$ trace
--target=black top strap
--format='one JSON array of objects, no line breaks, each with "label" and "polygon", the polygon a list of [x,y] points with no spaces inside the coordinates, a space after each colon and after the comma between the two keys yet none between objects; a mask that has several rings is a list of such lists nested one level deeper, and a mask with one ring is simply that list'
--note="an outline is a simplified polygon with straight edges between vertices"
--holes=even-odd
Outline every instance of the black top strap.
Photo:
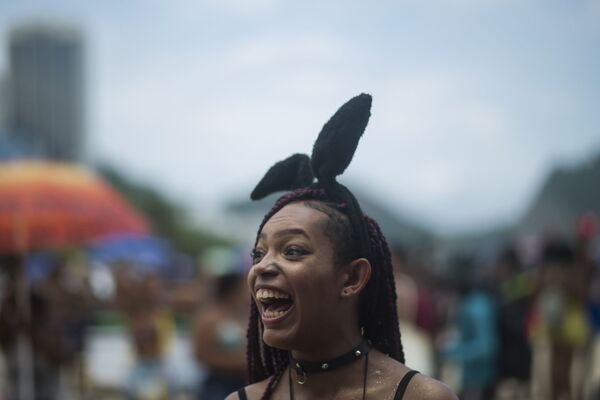
[{"label": "black top strap", "polygon": [[394,400],[401,400],[407,388],[409,383],[413,377],[417,374],[418,374],[418,371],[412,370],[408,372],[407,372],[402,379],[399,384],[394,397]]},{"label": "black top strap", "polygon": [[238,393],[239,400],[247,400],[246,391],[245,393],[245,388],[240,388],[242,389],[239,389],[237,393]]}]

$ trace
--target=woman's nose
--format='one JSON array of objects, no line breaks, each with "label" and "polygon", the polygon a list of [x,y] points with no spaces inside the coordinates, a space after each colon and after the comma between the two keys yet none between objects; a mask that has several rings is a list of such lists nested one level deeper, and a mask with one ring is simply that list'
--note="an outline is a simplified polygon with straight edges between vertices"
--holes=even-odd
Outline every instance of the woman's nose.
[{"label": "woman's nose", "polygon": [[252,272],[258,277],[266,278],[268,277],[272,277],[276,276],[279,272],[278,268],[272,259],[265,258],[256,264],[252,268]]}]

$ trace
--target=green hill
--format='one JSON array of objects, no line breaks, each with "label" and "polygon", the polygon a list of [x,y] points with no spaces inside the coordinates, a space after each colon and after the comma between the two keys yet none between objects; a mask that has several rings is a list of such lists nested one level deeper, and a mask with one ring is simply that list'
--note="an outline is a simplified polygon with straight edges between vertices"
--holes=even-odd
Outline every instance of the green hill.
[{"label": "green hill", "polygon": [[554,170],[550,175],[533,201],[516,226],[515,233],[520,235],[550,231],[563,234],[572,234],[577,219],[584,213],[593,212],[600,216],[600,153],[587,162],[582,164],[570,167],[562,167]]}]

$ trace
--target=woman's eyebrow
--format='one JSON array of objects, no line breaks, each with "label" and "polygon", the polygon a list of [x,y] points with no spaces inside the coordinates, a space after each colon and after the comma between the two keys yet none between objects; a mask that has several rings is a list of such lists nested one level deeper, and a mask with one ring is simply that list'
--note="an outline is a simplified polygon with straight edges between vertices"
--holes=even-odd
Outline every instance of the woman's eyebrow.
[{"label": "woman's eyebrow", "polygon": [[[275,235],[279,237],[286,236],[299,236],[297,235],[303,236],[307,239],[310,239],[309,235],[302,229],[300,228],[287,228],[289,229],[285,229],[275,232]],[[267,236],[263,233],[259,234],[259,239],[264,240]]]}]

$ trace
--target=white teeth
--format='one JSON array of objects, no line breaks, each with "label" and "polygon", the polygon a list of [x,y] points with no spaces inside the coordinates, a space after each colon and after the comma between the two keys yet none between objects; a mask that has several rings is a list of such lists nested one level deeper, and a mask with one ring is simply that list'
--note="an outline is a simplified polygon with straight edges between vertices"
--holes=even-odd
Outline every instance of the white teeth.
[{"label": "white teeth", "polygon": [[290,298],[289,294],[280,291],[269,289],[261,288],[256,292],[256,296],[257,300],[261,301],[271,299],[288,299]]},{"label": "white teeth", "polygon": [[280,316],[284,314],[287,311],[264,311],[263,313],[263,317],[270,319],[271,318],[275,318]]}]

